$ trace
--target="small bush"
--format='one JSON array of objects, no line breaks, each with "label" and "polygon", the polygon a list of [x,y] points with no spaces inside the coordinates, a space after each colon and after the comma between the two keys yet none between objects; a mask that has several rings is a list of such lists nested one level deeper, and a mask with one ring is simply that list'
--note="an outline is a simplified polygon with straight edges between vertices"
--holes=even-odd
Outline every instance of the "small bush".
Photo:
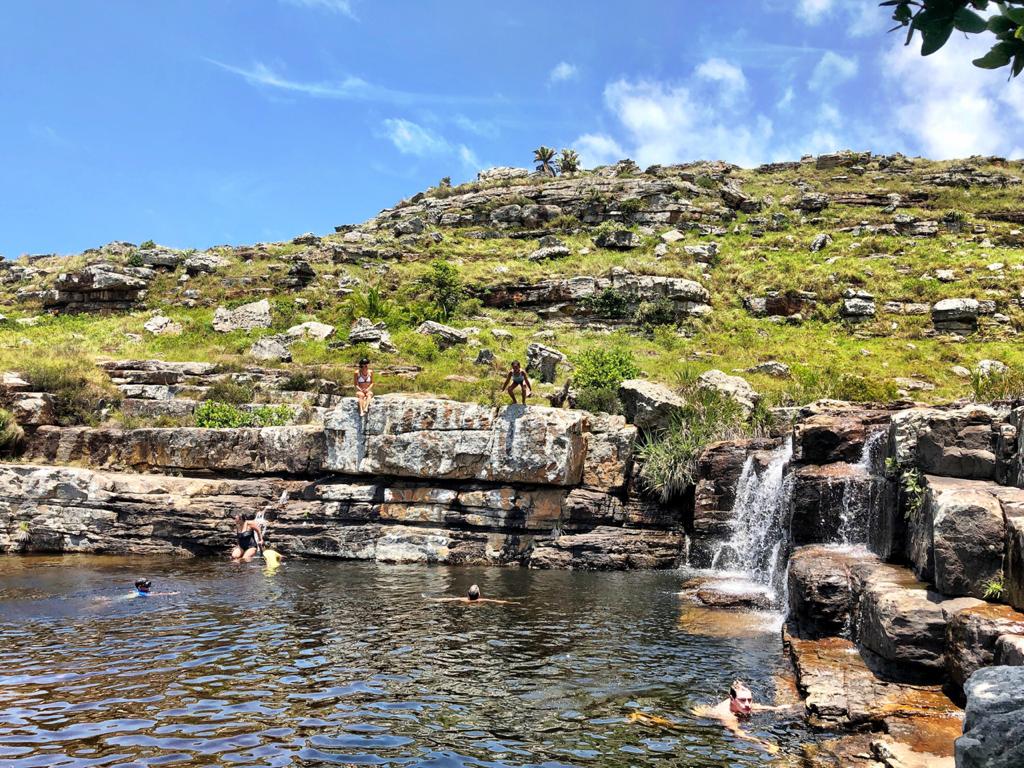
[{"label": "small bush", "polygon": [[643,200],[639,198],[630,198],[620,202],[618,206],[622,214],[628,219],[632,219],[639,213],[644,210],[646,206]]},{"label": "small bush", "polygon": [[668,298],[660,297],[653,301],[644,301],[639,304],[634,314],[633,320],[636,324],[646,327],[666,326],[675,325],[676,319],[674,305]]},{"label": "small bush", "polygon": [[0,409],[0,454],[5,455],[13,455],[18,451],[23,441],[24,433],[22,429],[17,423],[13,415],[7,410]]},{"label": "small bush", "polygon": [[640,372],[631,353],[624,349],[603,349],[599,348],[586,351],[579,355],[575,361],[574,384],[581,389],[617,389],[624,380],[637,377]]},{"label": "small bush", "polygon": [[591,387],[580,389],[577,394],[575,403],[576,407],[594,413],[607,413],[616,414],[621,412],[622,406],[618,396],[618,387]]},{"label": "small bush", "polygon": [[971,372],[971,387],[974,400],[978,402],[989,402],[999,400],[1018,400],[1024,397],[1024,370],[1011,368],[1003,372],[984,375],[977,369]]},{"label": "small bush", "polygon": [[315,378],[310,375],[307,372],[299,370],[291,373],[279,386],[279,390],[292,392],[299,391],[312,391],[317,388]]},{"label": "small bush", "polygon": [[254,389],[251,385],[239,383],[229,378],[225,378],[214,383],[204,395],[204,400],[237,405],[252,403],[255,395]]},{"label": "small bush", "polygon": [[591,313],[600,317],[612,319],[621,319],[626,317],[628,313],[629,301],[623,294],[613,288],[609,287],[599,293],[584,297],[579,302],[580,306]]},{"label": "small bush", "polygon": [[142,243],[139,248],[143,250],[152,249],[156,248],[156,244],[151,238]]},{"label": "small bush", "polygon": [[446,320],[453,317],[466,297],[463,282],[457,268],[449,262],[443,259],[436,259],[431,263],[429,272],[419,281],[426,292],[428,301],[437,309],[441,317]]},{"label": "small bush", "polygon": [[128,257],[126,262],[128,266],[137,267],[142,267],[145,263],[142,255],[135,251],[133,251]]},{"label": "small bush", "polygon": [[286,405],[261,406],[248,411],[244,411],[229,403],[210,401],[205,401],[196,408],[193,419],[195,426],[205,428],[236,428],[282,426],[287,424],[292,417],[292,411]]},{"label": "small bush", "polygon": [[984,590],[983,597],[987,600],[993,600],[997,601],[1002,598],[1005,588],[1004,580],[1001,575],[990,580],[984,584]]},{"label": "small bush", "polygon": [[24,377],[34,391],[50,393],[53,397],[55,421],[61,426],[94,425],[99,421],[100,410],[119,401],[119,395],[109,380],[103,381],[99,372],[75,350],[56,350],[59,359],[37,360],[29,363],[24,372]]},{"label": "small bush", "polygon": [[640,479],[645,489],[658,495],[664,502],[680,495],[696,481],[697,460],[705,445],[715,441],[737,438],[759,433],[758,420],[748,421],[744,410],[734,401],[718,392],[695,387],[685,394],[686,404],[675,417],[669,429],[660,434],[648,437],[638,450],[641,461]]}]

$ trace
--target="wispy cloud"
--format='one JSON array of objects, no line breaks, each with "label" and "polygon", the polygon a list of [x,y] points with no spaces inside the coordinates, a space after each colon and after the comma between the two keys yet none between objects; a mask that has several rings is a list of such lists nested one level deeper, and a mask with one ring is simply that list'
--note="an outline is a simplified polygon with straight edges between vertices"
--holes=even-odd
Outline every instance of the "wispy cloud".
[{"label": "wispy cloud", "polygon": [[346,16],[354,20],[357,18],[353,10],[351,0],[281,0],[284,4],[322,10]]},{"label": "wispy cloud", "polygon": [[382,133],[395,147],[400,153],[422,158],[448,156],[457,158],[464,168],[471,171],[479,170],[480,163],[474,151],[464,144],[453,144],[438,133],[413,121],[402,118],[387,118],[382,123]]},{"label": "wispy cloud", "polygon": [[877,2],[865,0],[798,0],[791,5],[796,16],[807,25],[816,26],[826,20],[833,21],[833,28],[842,29],[848,37],[859,37],[871,34],[881,33],[888,26],[891,9],[879,8]]},{"label": "wispy cloud", "polygon": [[371,83],[361,78],[349,75],[340,80],[313,82],[289,79],[262,62],[257,62],[248,68],[233,65],[206,57],[207,62],[242,78],[251,85],[301,94],[312,97],[353,101],[380,102],[398,105],[431,104],[472,104],[493,103],[497,99],[468,97],[439,94],[419,93],[392,89]]},{"label": "wispy cloud", "polygon": [[577,66],[565,61],[560,61],[550,72],[548,78],[549,85],[567,81],[576,78],[579,72]]},{"label": "wispy cloud", "polygon": [[447,153],[452,149],[447,141],[442,137],[429,129],[409,120],[397,118],[383,120],[383,128],[385,134],[399,152],[422,157]]},{"label": "wispy cloud", "polygon": [[748,84],[745,76],[741,68],[735,64],[721,58],[710,58],[698,66],[695,71],[695,76],[698,78],[718,86],[722,97],[729,100],[737,98],[747,90]]},{"label": "wispy cloud", "polygon": [[856,57],[848,58],[831,51],[827,51],[815,67],[808,82],[808,89],[821,93],[829,91],[836,86],[854,77],[858,70],[858,62]]}]

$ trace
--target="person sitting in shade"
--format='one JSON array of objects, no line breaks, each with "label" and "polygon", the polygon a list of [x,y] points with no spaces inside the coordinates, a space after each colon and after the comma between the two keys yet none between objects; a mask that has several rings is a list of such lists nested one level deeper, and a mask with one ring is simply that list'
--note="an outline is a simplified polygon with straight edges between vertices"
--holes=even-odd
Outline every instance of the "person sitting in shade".
[{"label": "person sitting in shade", "polygon": [[532,394],[532,386],[526,373],[522,368],[519,361],[513,361],[511,367],[502,386],[502,390],[508,392],[514,405],[517,403],[516,393],[517,389],[521,392],[522,398],[522,404],[525,405],[527,397]]}]

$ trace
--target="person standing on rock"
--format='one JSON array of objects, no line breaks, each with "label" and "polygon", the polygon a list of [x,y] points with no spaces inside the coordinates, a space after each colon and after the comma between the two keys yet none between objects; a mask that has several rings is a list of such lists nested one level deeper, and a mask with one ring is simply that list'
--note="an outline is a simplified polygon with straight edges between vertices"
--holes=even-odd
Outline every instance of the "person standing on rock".
[{"label": "person standing on rock", "polygon": [[369,366],[370,360],[364,357],[359,360],[358,369],[354,375],[354,383],[359,407],[360,415],[364,417],[367,412],[370,402],[374,396],[372,389],[374,383],[372,370]]},{"label": "person standing on rock", "polygon": [[232,560],[236,561],[249,562],[263,545],[261,525],[256,520],[245,520],[243,515],[239,514],[235,516],[237,542],[231,553]]},{"label": "person standing on rock", "polygon": [[517,404],[516,394],[516,390],[519,389],[522,395],[522,404],[526,405],[526,398],[532,394],[532,386],[525,371],[521,369],[521,365],[519,361],[513,361],[511,367],[502,386],[502,391],[507,391],[511,398],[513,404]]}]

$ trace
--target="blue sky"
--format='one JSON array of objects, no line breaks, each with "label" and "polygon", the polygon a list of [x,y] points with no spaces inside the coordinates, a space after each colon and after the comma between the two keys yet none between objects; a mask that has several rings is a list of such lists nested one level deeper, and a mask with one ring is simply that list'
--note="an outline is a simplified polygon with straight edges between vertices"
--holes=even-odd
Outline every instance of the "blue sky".
[{"label": "blue sky", "polygon": [[359,221],[448,175],[461,182],[490,165],[528,165],[536,145],[576,146],[588,166],[630,156],[642,165],[720,158],[745,165],[847,147],[945,158],[980,153],[1024,157],[1024,82],[969,67],[979,44],[958,39],[927,60],[905,47],[873,0],[694,0],[483,3],[478,0],[63,0],[0,4],[0,254],[75,252],[116,239],[190,247],[277,240]]}]

